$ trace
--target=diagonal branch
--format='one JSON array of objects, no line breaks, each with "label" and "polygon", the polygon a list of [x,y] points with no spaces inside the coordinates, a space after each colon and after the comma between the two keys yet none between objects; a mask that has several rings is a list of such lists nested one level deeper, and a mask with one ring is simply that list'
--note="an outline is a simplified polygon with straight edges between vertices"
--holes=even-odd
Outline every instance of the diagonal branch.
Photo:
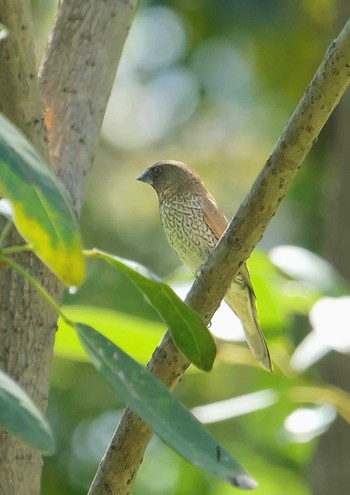
[{"label": "diagonal branch", "polygon": [[207,320],[217,308],[239,267],[250,255],[255,247],[261,239],[266,228],[284,197],[293,179],[310,149],[317,139],[319,134],[350,83],[350,19],[346,24],[336,40],[332,41],[322,62],[280,137],[273,151],[249,192],[207,263],[200,277],[196,281],[186,301],[201,313],[206,307],[208,314],[204,314]]},{"label": "diagonal branch", "polygon": [[[240,266],[249,256],[261,238],[267,226],[277,209],[298,169],[350,82],[350,20],[337,39],[332,42],[317,72],[295,111],[248,195],[213,252],[187,297],[187,302],[199,312],[208,323],[218,307]],[[127,408],[124,413],[109,447],[103,459],[88,495],[130,495],[131,486],[152,433],[149,427]],[[161,381],[171,388],[175,386],[189,364],[176,349],[168,332],[152,357],[148,367]]]}]

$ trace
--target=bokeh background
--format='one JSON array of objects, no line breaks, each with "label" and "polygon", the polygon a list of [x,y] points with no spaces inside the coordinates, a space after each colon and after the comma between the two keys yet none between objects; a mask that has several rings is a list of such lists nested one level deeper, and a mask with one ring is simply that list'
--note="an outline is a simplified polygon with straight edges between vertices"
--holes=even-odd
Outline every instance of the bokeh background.
[{"label": "bokeh background", "polygon": [[[88,188],[81,224],[85,247],[96,247],[142,263],[184,293],[192,280],[167,245],[160,224],[154,191],[134,179],[144,168],[161,159],[171,158],[186,162],[199,172],[227,216],[231,218],[263,165],[320,62],[332,38],[336,36],[349,14],[346,0],[166,0],[141,0],[123,55],[105,117],[100,144]],[[199,416],[213,433],[260,483],[257,494],[347,494],[350,479],[349,386],[350,312],[349,292],[350,260],[349,214],[350,210],[349,133],[350,99],[346,96],[317,141],[249,264],[258,298],[260,318],[276,365],[273,376],[256,367],[243,341],[239,325],[231,312],[222,312],[213,322],[213,331],[219,336],[217,365],[209,375],[191,369],[176,391],[180,399]],[[59,326],[48,413],[57,438],[57,455],[45,458],[42,495],[85,495],[124,405],[88,362],[64,325]],[[166,329],[129,281],[101,262],[89,262],[87,280],[77,293],[65,297],[66,310],[95,326],[144,364]],[[135,486],[134,495],[226,495],[234,489],[187,464],[155,437],[148,449]],[[52,0],[32,0],[37,54],[40,61],[57,5]]]}]

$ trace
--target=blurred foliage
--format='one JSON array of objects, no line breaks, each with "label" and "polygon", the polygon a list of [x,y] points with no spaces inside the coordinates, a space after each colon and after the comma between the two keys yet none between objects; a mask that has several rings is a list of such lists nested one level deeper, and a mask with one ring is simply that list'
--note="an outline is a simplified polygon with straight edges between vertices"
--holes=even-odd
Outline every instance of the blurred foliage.
[{"label": "blurred foliage", "polygon": [[[81,224],[86,247],[98,247],[120,256],[139,261],[175,284],[183,281],[175,269],[180,263],[167,245],[160,225],[155,194],[134,179],[145,167],[160,159],[171,158],[184,161],[198,171],[228,216],[232,216],[255,178],[326,51],[329,41],[335,35],[334,24],[338,14],[336,0],[285,0],[216,0],[170,0],[166,1],[144,0],[140,4],[123,56],[105,118],[101,140],[88,190]],[[277,394],[275,404],[207,426],[260,482],[257,494],[279,495],[282,487],[286,494],[310,495],[305,472],[319,436],[334,419],[335,410],[346,406],[348,399],[335,391],[335,398],[318,376],[314,363],[332,348],[333,343],[322,341],[317,318],[310,322],[308,313],[322,296],[332,296],[336,302],[348,288],[336,278],[328,278],[332,291],[325,290],[312,280],[298,277],[286,269],[300,262],[289,254],[277,263],[267,251],[281,244],[299,245],[323,256],[322,224],[329,192],[326,168],[332,122],[330,122],[309,156],[286,199],[271,223],[259,247],[264,251],[255,253],[250,261],[253,282],[256,289],[262,324],[276,364],[276,371],[272,376],[255,366],[244,344],[230,341],[229,333],[235,317],[228,317],[225,326],[227,338],[218,340],[219,357],[211,374],[189,372],[176,391],[187,407],[194,407],[271,389]],[[84,495],[121,413],[122,402],[88,363],[67,358],[73,348],[63,332],[58,337],[58,356],[54,363],[49,409],[49,419],[56,433],[58,448],[56,456],[46,458],[43,476],[43,495]],[[75,295],[67,294],[64,304],[89,316],[97,330],[115,333],[116,342],[144,364],[162,331],[159,318],[126,277],[97,262],[88,264],[88,279]],[[180,495],[199,493],[206,495],[226,495],[233,489],[193,468],[155,438],[148,449],[133,493]],[[37,37],[36,50],[40,60],[56,7],[55,1],[37,0],[32,2]],[[309,268],[315,266],[306,251],[303,260]],[[311,404],[306,404],[307,394],[297,395],[309,386]],[[331,409],[315,404],[323,397]]]}]

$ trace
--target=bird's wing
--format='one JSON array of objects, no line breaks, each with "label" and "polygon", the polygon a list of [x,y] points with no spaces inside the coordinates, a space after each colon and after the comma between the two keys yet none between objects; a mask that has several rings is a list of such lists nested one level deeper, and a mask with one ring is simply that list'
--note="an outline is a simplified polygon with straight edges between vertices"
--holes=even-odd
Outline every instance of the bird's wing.
[{"label": "bird's wing", "polygon": [[[228,222],[225,216],[217,206],[214,200],[209,197],[205,197],[203,206],[205,222],[212,231],[217,239],[218,241],[226,229]],[[256,297],[250,278],[249,271],[245,262],[241,267],[239,272],[254,298]]]},{"label": "bird's wing", "polygon": [[215,236],[218,241],[226,229],[228,222],[225,216],[217,206],[214,200],[206,195],[203,200],[204,219],[206,223]]},{"label": "bird's wing", "polygon": [[[256,298],[246,263],[244,263],[240,268],[235,280],[227,292],[225,299],[231,308],[241,320],[248,343],[258,361],[269,371],[273,369],[269,352],[263,333],[259,324],[255,300]],[[218,241],[226,229],[228,222],[226,218],[217,206],[214,200],[209,197],[205,197],[203,201],[204,220]]]},{"label": "bird's wing", "polygon": [[245,262],[241,267],[239,272],[224,298],[227,303],[240,319],[245,333],[248,344],[258,362],[267,370],[273,372],[273,367],[268,347],[259,322],[256,305],[256,296],[250,278],[250,273]]},{"label": "bird's wing", "polygon": [[255,298],[251,290],[249,290],[247,286],[243,287],[235,281],[231,285],[225,297],[225,301],[240,319],[246,336],[247,342],[253,353],[257,361],[266,369],[271,372],[273,368],[268,347],[258,320],[257,310],[256,309]]}]

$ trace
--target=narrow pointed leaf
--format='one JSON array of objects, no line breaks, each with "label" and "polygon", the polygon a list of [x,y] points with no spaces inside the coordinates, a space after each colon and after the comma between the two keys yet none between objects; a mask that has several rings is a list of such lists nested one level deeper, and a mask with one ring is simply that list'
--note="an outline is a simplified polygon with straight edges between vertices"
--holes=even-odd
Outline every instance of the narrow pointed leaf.
[{"label": "narrow pointed leaf", "polygon": [[244,469],[229,453],[223,446],[219,444],[165,386],[146,370],[118,347],[97,331],[86,325],[77,322],[75,327],[87,352],[95,366],[113,388],[144,421],[173,449],[190,462],[205,471],[215,475],[230,484],[245,489],[251,489],[257,486],[256,482],[250,477]]},{"label": "narrow pointed leaf", "polygon": [[29,397],[21,387],[7,375],[0,371],[0,427],[9,431],[18,436],[31,446],[47,454],[53,453],[54,449],[54,441],[49,427],[41,412],[37,408]]},{"label": "narrow pointed leaf", "polygon": [[208,371],[212,368],[216,353],[216,345],[209,331],[200,316],[191,308],[179,298],[171,288],[143,266],[135,262],[123,259],[98,250],[92,250],[91,255],[101,258],[126,275],[144,295],[148,301],[159,314],[163,321],[169,326],[173,340],[180,351],[195,365],[199,368]]},{"label": "narrow pointed leaf", "polygon": [[5,117],[0,114],[0,195],[10,201],[13,209],[13,220],[20,233],[32,246],[39,258],[67,285],[77,285],[82,281],[84,274],[84,263],[81,248],[81,243],[75,220],[67,201],[55,178],[27,140]]}]

